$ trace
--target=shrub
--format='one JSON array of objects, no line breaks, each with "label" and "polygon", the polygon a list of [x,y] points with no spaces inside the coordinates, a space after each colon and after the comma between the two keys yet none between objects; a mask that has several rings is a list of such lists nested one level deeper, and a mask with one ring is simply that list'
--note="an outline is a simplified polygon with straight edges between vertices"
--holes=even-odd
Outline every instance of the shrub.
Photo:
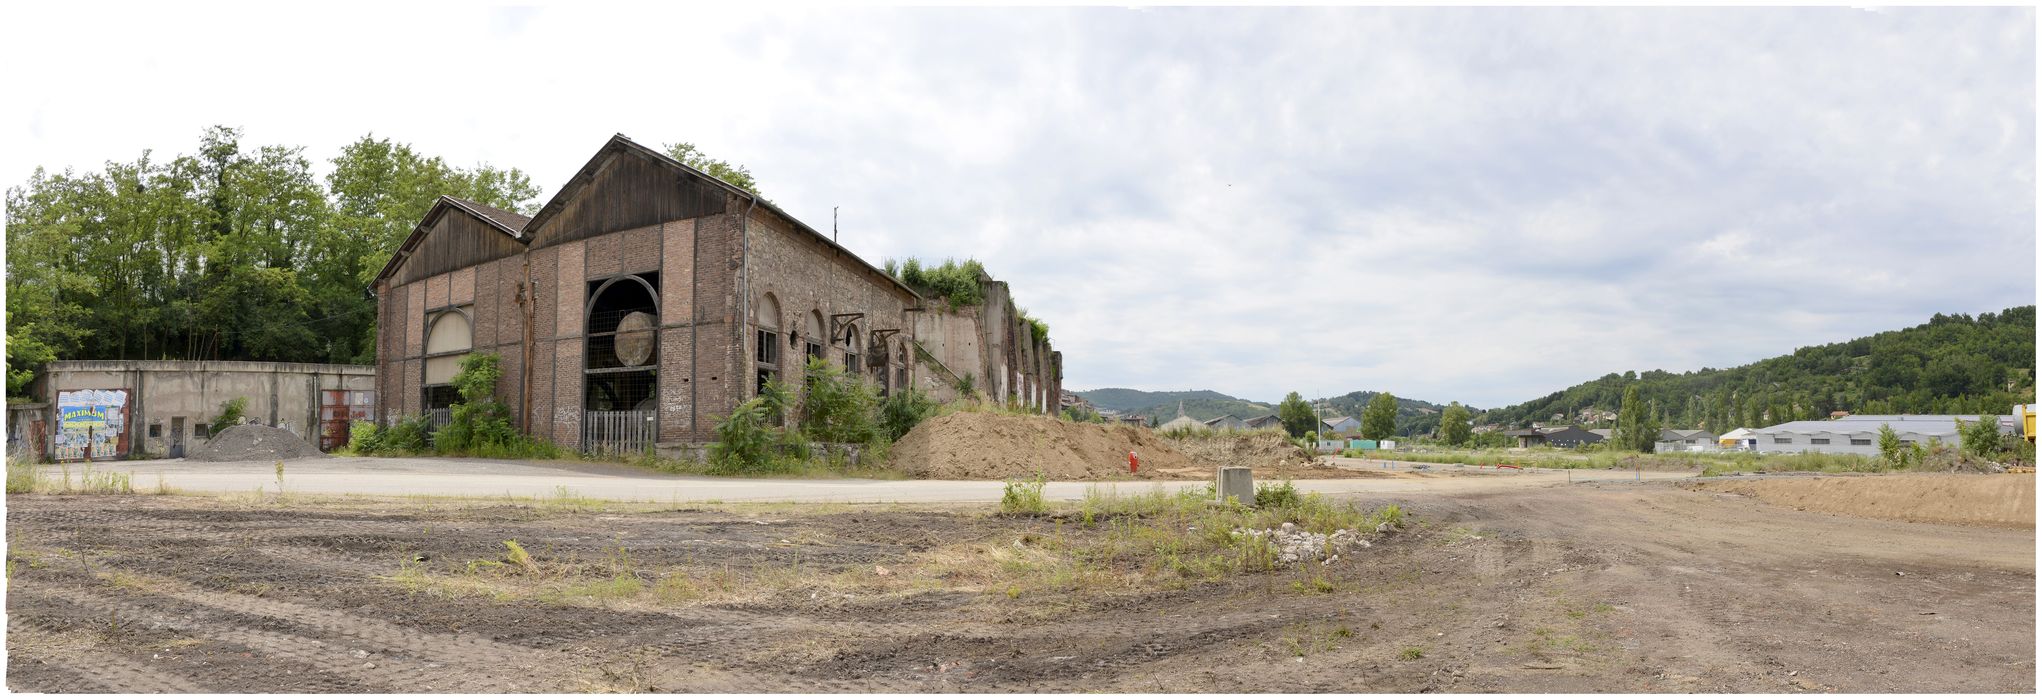
[{"label": "shrub", "polygon": [[898,440],[920,423],[935,413],[938,407],[927,395],[913,387],[907,387],[894,393],[879,403],[879,432],[891,440]]},{"label": "shrub", "polygon": [[801,429],[814,439],[825,442],[846,443],[866,443],[875,436],[873,417],[877,399],[873,387],[859,376],[845,371],[831,362],[812,357],[806,365],[807,391],[802,403]]},{"label": "shrub", "polygon": [[1280,483],[1264,483],[1256,486],[1255,495],[1255,504],[1256,508],[1276,509],[1297,507],[1301,502],[1301,497],[1290,480],[1286,480]]},{"label": "shrub", "polygon": [[968,399],[974,396],[976,392],[975,375],[971,374],[965,374],[957,377],[953,387],[957,392],[961,398]]},{"label": "shrub", "polygon": [[1047,341],[1050,327],[1045,322],[1029,315],[1026,309],[1017,309],[1016,316],[1029,328],[1032,338],[1038,343]]},{"label": "shrub", "polygon": [[240,423],[247,405],[247,399],[243,397],[236,397],[221,403],[220,414],[214,418],[209,427],[210,435],[216,436],[228,428]]},{"label": "shrub", "polygon": [[37,490],[41,479],[40,468],[32,462],[16,460],[11,458],[7,461],[6,494],[20,494],[31,493]]},{"label": "shrub", "polygon": [[749,472],[765,465],[772,459],[776,433],[767,422],[769,411],[763,398],[755,397],[739,405],[729,416],[716,425],[714,432],[716,439],[709,447],[711,463],[725,471]]},{"label": "shrub", "polygon": [[376,453],[382,448],[384,435],[384,431],[376,424],[370,421],[355,421],[350,426],[350,435],[347,447],[351,452],[361,455],[371,455]]},{"label": "shrub", "polygon": [[421,414],[407,417],[401,417],[387,430],[383,432],[381,442],[378,447],[378,453],[389,454],[415,454],[427,451],[428,447],[427,437],[430,432],[429,419]]},{"label": "shrub", "polygon": [[1008,514],[1023,515],[1040,515],[1047,512],[1047,507],[1043,492],[1046,482],[1043,476],[1039,475],[1030,481],[1008,480],[1005,485],[1001,505],[1001,511]]}]

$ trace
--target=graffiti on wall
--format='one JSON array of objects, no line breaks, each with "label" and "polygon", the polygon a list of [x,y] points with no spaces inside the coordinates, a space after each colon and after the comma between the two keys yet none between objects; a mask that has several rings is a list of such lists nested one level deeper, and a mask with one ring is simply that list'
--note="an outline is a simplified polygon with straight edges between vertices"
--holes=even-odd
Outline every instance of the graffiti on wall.
[{"label": "graffiti on wall", "polygon": [[74,461],[86,459],[115,459],[126,455],[128,448],[125,428],[128,416],[128,391],[124,389],[90,389],[59,392],[57,401],[59,422],[53,458],[58,461]]}]

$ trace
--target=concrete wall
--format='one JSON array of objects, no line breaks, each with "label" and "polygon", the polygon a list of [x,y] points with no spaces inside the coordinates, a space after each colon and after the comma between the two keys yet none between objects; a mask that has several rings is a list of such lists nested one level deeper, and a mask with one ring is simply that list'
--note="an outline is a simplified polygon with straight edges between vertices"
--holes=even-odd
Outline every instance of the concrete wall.
[{"label": "concrete wall", "polygon": [[[172,426],[182,417],[186,447],[198,445],[196,426],[217,416],[222,403],[237,397],[247,399],[244,414],[251,421],[282,427],[317,443],[322,390],[376,391],[378,384],[374,367],[355,365],[248,362],[146,361],[58,361],[46,366],[42,399],[54,405],[60,392],[85,389],[126,389],[129,393],[126,431],[131,454],[167,455],[173,436]],[[160,425],[158,437],[149,437],[149,425]]]},{"label": "concrete wall", "polygon": [[[987,279],[982,285],[983,301],[980,305],[951,310],[941,300],[928,300],[925,311],[914,315],[915,338],[948,372],[958,376],[971,375],[980,394],[1004,403],[1009,401],[1050,415],[1060,411],[1062,356],[1046,341],[1037,342],[1026,324],[1017,316],[1007,283]],[[956,391],[934,371],[924,372],[919,385],[941,401],[956,398]]]}]

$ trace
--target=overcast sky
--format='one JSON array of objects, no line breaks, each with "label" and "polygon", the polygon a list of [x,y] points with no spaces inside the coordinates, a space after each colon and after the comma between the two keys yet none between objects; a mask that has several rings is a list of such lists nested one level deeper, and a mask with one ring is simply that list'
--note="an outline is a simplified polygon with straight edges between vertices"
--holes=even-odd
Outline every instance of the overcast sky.
[{"label": "overcast sky", "polygon": [[321,161],[366,132],[394,138],[457,163],[521,167],[550,195],[614,132],[654,145],[681,140],[751,168],[769,197],[822,231],[839,205],[843,243],[865,258],[973,256],[1012,285],[1017,302],[1049,323],[1071,388],[1211,389],[1268,402],[1293,389],[1314,397],[1362,389],[1491,407],[1527,400],[1612,371],[1733,366],[1811,345],[1922,323],[1934,312],[1976,313],[2036,302],[2036,24],[2032,9],[1493,9],[853,10],[750,15],[655,7],[285,4],[213,9],[168,3],[118,9],[39,2],[0,9],[0,57],[7,69],[1,180],[19,185],[36,165],[96,169],[105,160],[192,152],[205,125],[244,127],[244,145],[296,144]]}]

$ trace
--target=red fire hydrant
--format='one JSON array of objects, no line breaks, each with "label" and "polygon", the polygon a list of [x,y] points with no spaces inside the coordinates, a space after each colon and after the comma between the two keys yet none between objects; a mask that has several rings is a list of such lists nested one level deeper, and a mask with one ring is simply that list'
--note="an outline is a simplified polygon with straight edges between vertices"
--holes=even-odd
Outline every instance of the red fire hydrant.
[{"label": "red fire hydrant", "polygon": [[1128,458],[1129,464],[1129,469],[1131,474],[1138,472],[1138,466],[1139,462],[1137,454],[1133,451],[1130,451]]}]

